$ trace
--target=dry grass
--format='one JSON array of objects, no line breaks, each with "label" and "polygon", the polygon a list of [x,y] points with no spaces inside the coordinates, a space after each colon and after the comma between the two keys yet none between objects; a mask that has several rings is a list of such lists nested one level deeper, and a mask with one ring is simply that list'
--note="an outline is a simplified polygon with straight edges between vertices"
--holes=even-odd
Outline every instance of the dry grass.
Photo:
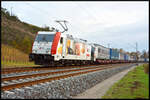
[{"label": "dry grass", "polygon": [[14,48],[7,45],[2,44],[1,49],[1,57],[2,67],[11,66],[18,66],[22,65],[20,66],[29,65],[34,65],[33,62],[29,62],[29,59],[28,54],[26,54],[22,52],[17,49]]}]

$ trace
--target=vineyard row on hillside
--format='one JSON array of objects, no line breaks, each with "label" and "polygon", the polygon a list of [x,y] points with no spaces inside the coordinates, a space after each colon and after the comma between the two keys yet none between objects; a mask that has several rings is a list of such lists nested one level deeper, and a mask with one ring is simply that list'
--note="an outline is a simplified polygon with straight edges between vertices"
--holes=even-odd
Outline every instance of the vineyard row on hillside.
[{"label": "vineyard row on hillside", "polygon": [[33,65],[33,62],[29,62],[29,58],[28,55],[22,52],[17,49],[14,48],[7,45],[2,44],[1,51],[1,58],[2,66],[13,65],[24,64],[25,65],[29,64]]}]

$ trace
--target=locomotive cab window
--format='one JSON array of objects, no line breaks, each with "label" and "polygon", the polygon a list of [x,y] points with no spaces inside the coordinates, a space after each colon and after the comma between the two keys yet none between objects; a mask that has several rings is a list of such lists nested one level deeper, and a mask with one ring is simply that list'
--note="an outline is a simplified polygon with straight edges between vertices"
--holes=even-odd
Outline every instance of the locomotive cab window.
[{"label": "locomotive cab window", "polygon": [[35,40],[35,41],[40,42],[52,42],[54,37],[54,34],[38,34]]}]

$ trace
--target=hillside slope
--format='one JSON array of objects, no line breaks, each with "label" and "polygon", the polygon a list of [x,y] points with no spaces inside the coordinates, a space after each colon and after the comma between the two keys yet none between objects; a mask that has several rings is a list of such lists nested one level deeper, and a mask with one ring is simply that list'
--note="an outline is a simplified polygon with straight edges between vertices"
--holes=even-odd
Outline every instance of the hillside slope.
[{"label": "hillside slope", "polygon": [[5,8],[1,8],[1,44],[5,44],[13,47],[20,50],[25,53],[29,53],[36,34],[39,31],[50,31],[49,28],[50,27],[41,28],[24,22],[20,21],[18,17],[14,15],[10,15],[10,14]]}]

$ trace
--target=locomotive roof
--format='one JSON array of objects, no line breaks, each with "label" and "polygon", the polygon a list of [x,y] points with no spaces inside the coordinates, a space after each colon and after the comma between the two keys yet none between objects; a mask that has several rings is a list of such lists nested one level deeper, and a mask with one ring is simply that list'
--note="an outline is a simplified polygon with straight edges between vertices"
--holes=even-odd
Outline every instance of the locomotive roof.
[{"label": "locomotive roof", "polygon": [[88,41],[80,38],[74,38],[72,35],[66,34],[68,38],[72,39],[79,42],[83,42],[86,43]]},{"label": "locomotive roof", "polygon": [[55,34],[57,32],[45,31],[39,31],[38,34]]}]

